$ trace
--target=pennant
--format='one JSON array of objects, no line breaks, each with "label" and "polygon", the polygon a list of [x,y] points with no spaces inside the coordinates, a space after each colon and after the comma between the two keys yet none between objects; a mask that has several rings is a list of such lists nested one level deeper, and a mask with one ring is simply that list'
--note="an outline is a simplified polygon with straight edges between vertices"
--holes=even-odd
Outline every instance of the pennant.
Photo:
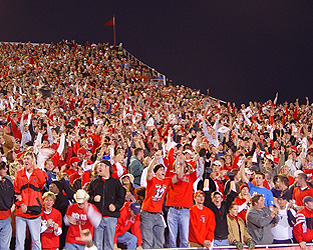
[{"label": "pennant", "polygon": [[108,26],[114,26],[115,25],[114,21],[114,17],[112,17],[108,22],[103,25]]}]

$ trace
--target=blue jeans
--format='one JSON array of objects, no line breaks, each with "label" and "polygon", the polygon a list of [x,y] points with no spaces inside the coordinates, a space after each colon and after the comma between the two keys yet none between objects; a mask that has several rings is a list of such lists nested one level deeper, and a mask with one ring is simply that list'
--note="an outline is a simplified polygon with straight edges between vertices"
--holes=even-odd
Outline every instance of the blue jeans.
[{"label": "blue jeans", "polygon": [[137,237],[134,235],[128,232],[126,232],[122,235],[117,237],[117,242],[122,244],[126,246],[128,250],[129,249],[136,249],[137,245]]},{"label": "blue jeans", "polygon": [[142,211],[140,215],[141,219],[141,229],[143,245],[141,246],[145,249],[154,249],[163,248],[165,239],[164,238],[164,227],[165,227],[163,215],[161,213],[153,214],[146,211]]},{"label": "blue jeans", "polygon": [[107,250],[111,249],[112,250],[114,246],[114,241],[115,231],[117,223],[117,218],[109,217],[103,217],[98,227],[96,229],[95,227],[94,236],[94,242],[98,250]]},{"label": "blue jeans", "polygon": [[228,239],[220,240],[218,240],[214,239],[213,244],[213,246],[229,246],[229,242]]},{"label": "blue jeans", "polygon": [[10,218],[9,216],[7,219],[0,220],[0,249],[3,250],[9,250],[12,233],[12,230]]},{"label": "blue jeans", "polygon": [[15,250],[24,250],[24,245],[26,228],[26,224],[28,225],[29,231],[31,235],[32,245],[32,250],[41,250],[40,232],[41,222],[41,218],[40,216],[36,218],[32,219],[16,216],[16,245]]},{"label": "blue jeans", "polygon": [[178,231],[179,231],[180,239],[179,247],[188,247],[189,228],[189,224],[190,216],[189,209],[185,208],[179,210],[172,207],[170,207],[168,212],[167,219],[168,226],[169,232],[168,248],[177,248],[176,243]]},{"label": "blue jeans", "polygon": [[75,244],[65,243],[64,249],[67,250],[85,250],[86,245],[79,244]]}]

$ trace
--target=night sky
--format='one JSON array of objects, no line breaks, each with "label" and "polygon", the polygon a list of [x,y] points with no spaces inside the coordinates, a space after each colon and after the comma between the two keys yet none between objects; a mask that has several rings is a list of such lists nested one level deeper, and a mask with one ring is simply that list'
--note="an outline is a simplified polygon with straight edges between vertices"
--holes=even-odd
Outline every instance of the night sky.
[{"label": "night sky", "polygon": [[313,103],[312,83],[313,79],[313,1],[219,1],[132,1],[64,0],[60,1],[48,0],[41,1],[21,0],[0,0],[0,41],[58,42],[63,39],[74,39],[80,43],[84,41],[113,43],[112,28],[103,26],[115,12],[116,19],[117,43],[122,42],[124,47],[139,59],[167,76],[176,85],[184,85],[205,91],[208,87],[212,96],[239,104],[252,100],[263,101],[274,98],[276,91],[280,93],[279,102],[290,101],[300,98],[300,102],[304,103],[307,95]]}]

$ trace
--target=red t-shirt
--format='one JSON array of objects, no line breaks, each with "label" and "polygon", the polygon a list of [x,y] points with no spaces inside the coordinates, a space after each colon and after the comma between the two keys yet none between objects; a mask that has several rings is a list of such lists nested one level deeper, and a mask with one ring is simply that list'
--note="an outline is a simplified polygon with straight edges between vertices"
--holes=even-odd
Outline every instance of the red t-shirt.
[{"label": "red t-shirt", "polygon": [[147,180],[147,183],[145,200],[143,201],[142,210],[154,213],[161,212],[162,210],[163,203],[168,186],[172,183],[172,179],[168,177],[162,180],[160,180],[155,177],[154,176],[151,180]]},{"label": "red t-shirt", "polygon": [[[80,241],[78,241],[74,238],[80,236],[79,225],[81,225],[81,229],[83,230],[88,228],[93,236],[94,228],[94,226],[93,226],[88,218],[87,214],[84,209],[79,208],[76,202],[68,207],[66,214],[72,216],[75,220],[76,218],[77,222],[75,225],[71,224],[68,229],[68,231],[66,237],[66,243],[75,244],[81,244],[85,245],[87,243]],[[98,211],[96,207],[92,204],[88,204],[89,206],[93,206],[94,210]]]},{"label": "red t-shirt", "polygon": [[[59,236],[56,236],[55,234],[53,225],[52,225],[46,229],[41,235],[41,239],[42,249],[46,249],[47,248],[51,249],[52,248],[57,249],[59,246]],[[52,207],[52,211],[48,214],[47,215],[44,211],[41,217],[41,219],[44,223],[45,222],[50,219],[54,220],[52,221],[56,223],[57,223],[60,228],[62,227],[62,216],[60,212],[57,209],[53,208]]]},{"label": "red t-shirt", "polygon": [[191,174],[183,176],[182,180],[181,180],[174,184],[170,185],[168,192],[166,203],[166,206],[177,206],[182,207],[191,208],[193,204],[193,184],[197,178],[196,173],[196,171],[195,171],[191,173]]}]

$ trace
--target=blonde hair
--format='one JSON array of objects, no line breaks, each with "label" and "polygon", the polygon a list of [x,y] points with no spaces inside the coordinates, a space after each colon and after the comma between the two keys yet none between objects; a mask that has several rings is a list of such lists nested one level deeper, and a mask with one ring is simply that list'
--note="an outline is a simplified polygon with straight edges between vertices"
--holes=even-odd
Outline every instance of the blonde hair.
[{"label": "blonde hair", "polygon": [[42,197],[42,201],[43,200],[49,197],[54,199],[55,202],[56,198],[56,197],[54,193],[50,191],[46,192],[45,192]]},{"label": "blonde hair", "polygon": [[21,162],[15,161],[14,162],[10,164],[9,171],[10,176],[15,177],[16,173],[17,170],[22,168],[22,165],[19,163]]}]

